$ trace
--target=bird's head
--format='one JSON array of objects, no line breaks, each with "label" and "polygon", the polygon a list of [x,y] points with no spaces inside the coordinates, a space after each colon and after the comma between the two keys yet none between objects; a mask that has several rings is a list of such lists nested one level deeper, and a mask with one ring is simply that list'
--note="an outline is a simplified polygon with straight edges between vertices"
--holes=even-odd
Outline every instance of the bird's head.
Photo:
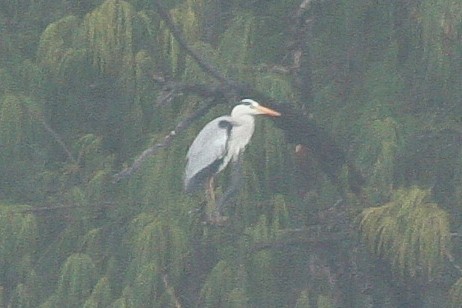
[{"label": "bird's head", "polygon": [[243,99],[240,103],[240,104],[234,107],[231,114],[232,117],[243,115],[260,115],[279,116],[282,115],[278,112],[269,108],[262,106],[258,103],[255,101],[251,99]]}]

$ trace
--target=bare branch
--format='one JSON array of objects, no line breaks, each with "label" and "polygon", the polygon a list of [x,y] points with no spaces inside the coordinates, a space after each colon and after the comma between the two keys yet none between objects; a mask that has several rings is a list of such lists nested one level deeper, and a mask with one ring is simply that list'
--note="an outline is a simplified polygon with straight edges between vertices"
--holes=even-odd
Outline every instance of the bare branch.
[{"label": "bare branch", "polygon": [[165,136],[163,141],[156,144],[147,149],[135,160],[131,166],[126,168],[120,172],[114,175],[113,183],[116,183],[125,178],[130,176],[139,169],[144,161],[150,157],[158,153],[160,150],[169,146],[177,134],[182,132],[189,127],[194,120],[204,115],[216,102],[210,101],[199,108],[191,115],[179,123],[177,125],[170,133]]},{"label": "bare branch", "polygon": [[457,263],[456,262],[455,258],[450,252],[446,251],[446,253],[445,253],[449,261],[457,271],[461,274],[462,274],[462,266],[461,266]]},{"label": "bare branch", "polygon": [[163,281],[166,291],[171,297],[173,299],[175,308],[181,308],[182,306],[175,293],[174,287],[170,285],[168,274],[164,273],[166,274],[163,274]]},{"label": "bare branch", "polygon": [[48,124],[41,113],[34,111],[25,104],[23,104],[26,110],[29,114],[31,116],[38,120],[44,128],[53,138],[60,146],[68,158],[73,164],[78,165],[77,161],[58,133]]},{"label": "bare branch", "polygon": [[37,213],[54,211],[59,210],[70,209],[75,208],[82,207],[81,205],[73,204],[69,205],[58,205],[48,206],[38,207],[27,209],[20,212],[23,213]]},{"label": "bare branch", "polygon": [[310,8],[312,0],[303,0],[301,4],[299,5],[297,11],[296,9],[295,15],[294,17],[298,19],[298,23],[301,23],[300,19],[301,19],[305,12]]},{"label": "bare branch", "polygon": [[156,106],[162,106],[168,104],[174,97],[186,94],[189,95],[194,94],[207,99],[212,100],[221,100],[226,98],[229,88],[225,85],[219,84],[214,85],[193,83],[186,83],[173,81],[169,81],[154,79],[156,83],[162,87],[162,93],[157,100]]},{"label": "bare branch", "polygon": [[352,238],[352,235],[344,232],[339,232],[335,233],[324,231],[318,231],[313,228],[300,228],[302,229],[282,230],[282,235],[278,239],[265,242],[259,242],[250,247],[248,253],[253,254],[262,250],[283,250],[293,246],[297,247],[304,246],[314,246],[327,243],[329,244],[340,243]]},{"label": "bare branch", "polygon": [[71,209],[87,207],[89,208],[96,209],[111,208],[116,206],[114,203],[110,202],[105,202],[101,204],[93,204],[89,206],[88,205],[76,204],[67,204],[51,205],[35,207],[27,209],[8,212],[8,213],[19,214],[36,214],[34,215],[46,214],[57,211],[62,210],[67,210]]}]

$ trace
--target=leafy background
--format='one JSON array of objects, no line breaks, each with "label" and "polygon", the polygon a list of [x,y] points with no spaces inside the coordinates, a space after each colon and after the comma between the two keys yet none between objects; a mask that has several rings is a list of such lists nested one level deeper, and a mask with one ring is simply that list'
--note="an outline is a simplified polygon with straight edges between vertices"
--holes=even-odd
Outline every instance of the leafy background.
[{"label": "leafy background", "polygon": [[[245,185],[234,206],[227,211],[232,223],[224,228],[203,225],[197,213],[203,197],[183,195],[181,179],[186,149],[204,122],[229,111],[230,105],[219,105],[175,139],[172,145],[146,161],[138,173],[114,185],[111,176],[131,163],[143,150],[162,139],[178,123],[198,107],[204,98],[193,95],[177,95],[167,104],[156,104],[165,93],[157,78],[207,84],[215,82],[180,47],[159,15],[153,1],[133,0],[41,1],[0,1],[0,305],[6,307],[407,307],[460,307],[462,300],[461,210],[462,184],[461,136],[462,86],[462,4],[459,0],[340,1],[276,1],[166,0],[162,2],[190,45],[228,77],[242,81],[281,101],[289,101],[332,135],[365,178],[362,196],[341,192],[346,170],[338,183],[331,183],[310,151],[300,153],[269,120],[259,120],[253,141],[245,155]],[[293,67],[297,51],[301,51],[301,65]],[[222,176],[219,189],[226,186],[226,176]],[[297,11],[302,24],[293,23]]]}]

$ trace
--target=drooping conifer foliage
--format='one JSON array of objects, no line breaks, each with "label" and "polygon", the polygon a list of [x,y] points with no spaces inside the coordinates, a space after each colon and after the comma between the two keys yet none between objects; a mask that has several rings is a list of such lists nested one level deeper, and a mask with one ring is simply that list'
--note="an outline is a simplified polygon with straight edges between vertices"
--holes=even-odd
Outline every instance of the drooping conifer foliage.
[{"label": "drooping conifer foliage", "polygon": [[[462,159],[462,4],[459,0],[337,1],[296,0],[284,1],[160,0],[0,1],[0,307],[447,307],[462,306]],[[244,157],[242,188],[225,210],[230,222],[221,227],[203,224],[205,195],[185,195],[181,187],[186,149],[205,122],[230,111],[236,99],[261,93],[287,113],[275,121],[258,118],[255,135]],[[223,194],[230,181],[226,172],[217,179],[216,194]],[[113,182],[115,174],[135,164],[139,164]]]}]

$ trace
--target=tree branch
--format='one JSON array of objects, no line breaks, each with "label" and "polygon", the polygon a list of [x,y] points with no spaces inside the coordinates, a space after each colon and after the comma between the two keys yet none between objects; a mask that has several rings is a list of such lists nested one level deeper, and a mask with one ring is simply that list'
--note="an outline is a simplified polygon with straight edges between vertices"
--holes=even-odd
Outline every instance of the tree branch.
[{"label": "tree branch", "polygon": [[111,208],[116,206],[114,203],[110,202],[106,202],[102,204],[92,204],[91,206],[78,204],[67,204],[69,205],[64,204],[54,205],[35,207],[27,209],[15,211],[13,209],[12,213],[17,214],[30,214],[28,213],[39,215],[37,214],[42,214],[55,211],[72,209],[86,207],[94,209],[96,209]]},{"label": "tree branch", "polygon": [[266,242],[260,242],[256,243],[250,248],[248,252],[252,254],[258,252],[262,250],[283,250],[289,247],[294,246],[298,247],[306,245],[310,246],[314,245],[340,243],[352,238],[352,236],[341,232],[333,233],[319,234],[319,232],[313,232],[313,228],[307,228],[305,229],[289,230],[279,239],[274,240]]},{"label": "tree branch", "polygon": [[217,80],[221,83],[231,85],[231,81],[227,78],[218,70],[211,64],[206,61],[199,53],[189,46],[180,30],[174,23],[172,19],[169,14],[163,6],[160,0],[152,1],[157,10],[157,12],[168,28],[175,39],[181,47],[183,49],[190,55],[203,70],[207,72]]},{"label": "tree branch", "polygon": [[163,277],[163,283],[167,293],[170,295],[174,303],[174,307],[177,308],[182,308],[182,306],[177,296],[176,296],[174,288],[170,284],[168,274],[164,273],[162,279]]},{"label": "tree branch", "polygon": [[461,274],[462,274],[462,266],[459,265],[456,261],[454,256],[448,251],[446,251],[446,257],[447,257],[449,261],[457,271]]},{"label": "tree branch", "polygon": [[26,110],[29,114],[31,116],[38,120],[44,128],[52,137],[59,145],[68,158],[73,164],[78,165],[77,161],[74,157],[72,153],[66,145],[60,136],[45,120],[42,114],[34,111],[25,104],[23,104]]},{"label": "tree branch", "polygon": [[204,115],[216,103],[213,101],[209,101],[204,105],[199,108],[191,115],[180,122],[170,133],[165,136],[163,141],[156,144],[147,149],[135,160],[131,166],[126,168],[118,173],[114,175],[113,183],[116,183],[125,178],[130,176],[139,169],[144,161],[150,157],[158,153],[162,149],[168,147],[176,136],[178,134],[182,132],[190,126],[194,120]]},{"label": "tree branch", "polygon": [[303,96],[311,100],[313,96],[312,89],[312,77],[309,42],[311,41],[311,18],[306,16],[307,11],[311,8],[311,4],[312,0],[302,0],[293,14],[291,20],[291,25],[289,28],[290,40],[287,49],[290,53],[290,58],[292,59],[291,68],[292,75],[295,85]]},{"label": "tree branch", "polygon": [[167,104],[176,96],[187,94],[193,94],[212,100],[218,101],[219,100],[225,99],[225,95],[228,88],[222,84],[210,85],[201,84],[195,83],[185,83],[173,81],[167,81],[158,79],[154,79],[156,83],[162,87],[162,94],[157,98],[156,106],[162,106]]},{"label": "tree branch", "polygon": [[[282,116],[273,119],[275,125],[285,132],[289,142],[306,145],[313,151],[320,163],[321,169],[327,174],[334,184],[339,184],[338,179],[342,166],[347,163],[345,154],[329,134],[310,120],[307,115],[287,104],[282,104],[267,95],[248,85],[231,80],[220,73],[218,69],[208,62],[187,43],[181,32],[173,22],[170,16],[158,0],[154,0],[154,4],[159,15],[166,24],[172,34],[182,49],[193,58],[202,69],[219,81],[220,85],[192,85],[177,83],[166,84],[166,88],[172,86],[163,99],[164,102],[169,100],[171,94],[189,91],[214,101],[218,98],[242,97],[244,96],[251,97],[280,112]],[[139,169],[142,163],[149,157],[156,154],[160,149],[168,147],[176,135],[189,127],[192,121],[206,113],[213,104],[210,102],[194,112],[191,116],[179,123],[175,129],[165,136],[164,141],[157,144],[146,150],[135,160],[133,164],[115,175],[114,182],[118,182],[123,178],[130,176]],[[309,8],[310,1],[304,0],[300,5],[295,15],[299,25],[305,11]],[[359,172],[354,172],[350,185],[361,187],[362,177]]]}]

